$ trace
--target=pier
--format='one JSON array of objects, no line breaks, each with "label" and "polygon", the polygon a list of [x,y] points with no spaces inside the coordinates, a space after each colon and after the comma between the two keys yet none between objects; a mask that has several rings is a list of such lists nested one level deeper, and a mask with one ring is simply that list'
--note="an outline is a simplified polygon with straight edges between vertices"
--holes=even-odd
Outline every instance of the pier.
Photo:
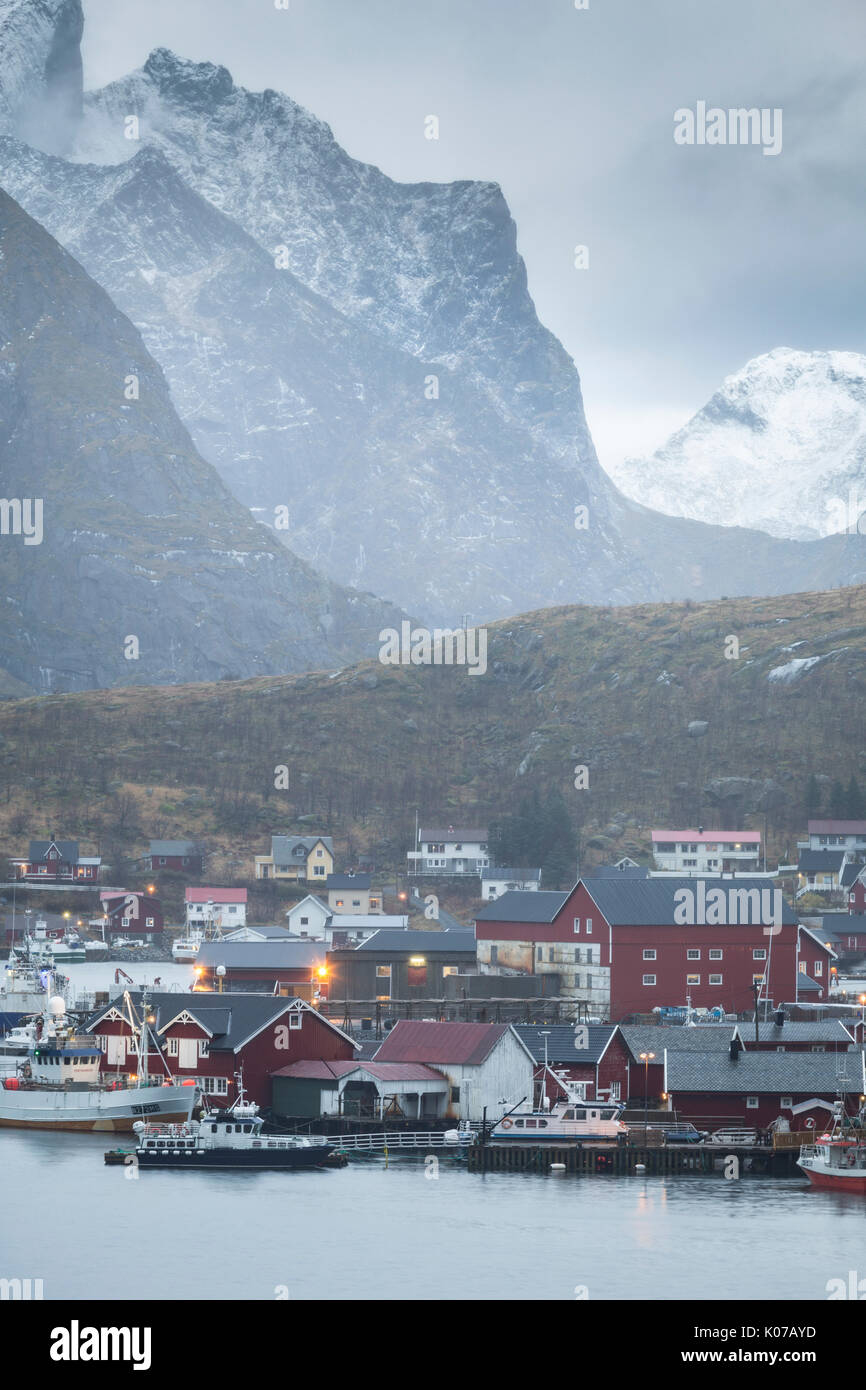
[{"label": "pier", "polygon": [[518,1143],[498,1144],[474,1144],[467,1152],[469,1169],[478,1172],[509,1171],[548,1173],[554,1163],[563,1165],[567,1173],[636,1174],[641,1164],[645,1172],[653,1174],[686,1173],[710,1173],[718,1170],[733,1157],[738,1161],[739,1171],[774,1176],[790,1176],[796,1174],[797,1148],[779,1149],[767,1145],[731,1146],[717,1144],[647,1145],[584,1144],[535,1146]]}]

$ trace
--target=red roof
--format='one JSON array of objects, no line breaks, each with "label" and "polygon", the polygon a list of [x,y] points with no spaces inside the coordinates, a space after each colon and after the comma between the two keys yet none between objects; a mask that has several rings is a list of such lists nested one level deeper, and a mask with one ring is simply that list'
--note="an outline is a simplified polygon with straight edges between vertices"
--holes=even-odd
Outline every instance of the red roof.
[{"label": "red roof", "polygon": [[410,1063],[391,1064],[354,1060],[329,1061],[308,1059],[299,1061],[276,1071],[272,1075],[302,1079],[338,1079],[360,1068],[382,1081],[419,1081],[430,1080],[445,1082],[442,1074],[427,1066]]},{"label": "red roof", "polygon": [[210,900],[217,904],[247,904],[247,889],[219,888],[209,888],[186,888],[185,893],[185,902],[195,904],[207,904]]},{"label": "red roof", "polygon": [[666,842],[731,843],[760,844],[760,831],[724,830],[707,830],[685,829],[683,830],[653,830],[650,837],[654,843]]},{"label": "red roof", "polygon": [[399,1020],[375,1055],[376,1062],[417,1062],[435,1065],[454,1064],[477,1065],[483,1062],[504,1034],[509,1031],[510,1025],[497,1024],[444,1022],[418,1022]]},{"label": "red roof", "polygon": [[866,831],[866,820],[815,819],[808,821],[808,834],[840,834],[863,835]]}]

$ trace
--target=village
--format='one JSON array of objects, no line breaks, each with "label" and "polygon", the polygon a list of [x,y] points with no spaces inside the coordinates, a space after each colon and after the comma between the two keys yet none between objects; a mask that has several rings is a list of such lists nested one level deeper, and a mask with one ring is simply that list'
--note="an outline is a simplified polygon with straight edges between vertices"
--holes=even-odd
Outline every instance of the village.
[{"label": "village", "polygon": [[[242,1092],[274,1123],[294,1132],[360,1134],[480,1132],[496,1151],[496,1123],[522,1105],[540,1116],[568,1104],[614,1106],[652,1164],[660,1151],[718,1142],[791,1157],[827,1125],[841,1094],[852,1117],[866,1098],[866,820],[810,820],[795,863],[768,869],[759,831],[731,829],[652,830],[650,863],[627,857],[588,868],[568,890],[547,889],[540,868],[497,865],[485,826],[419,825],[402,876],[340,865],[331,835],[276,833],[249,866],[247,887],[209,881],[206,848],[192,841],[149,841],[135,886],[102,886],[102,861],[62,837],[34,840],[12,866],[0,941],[13,962],[23,954],[74,976],[77,962],[111,961],[115,987],[69,1001],[98,1054],[103,1081],[119,1081],[136,1070],[140,1041],[126,1001],[146,999],[153,1023],[147,1069],[195,1086],[207,1103],[228,1109]],[[262,882],[281,888],[280,921],[248,921],[249,894]],[[461,919],[441,904],[455,882],[471,893]],[[162,889],[183,903],[181,920],[167,921]],[[184,984],[162,978],[168,964],[186,966]],[[0,991],[0,1021],[14,1020]]]}]

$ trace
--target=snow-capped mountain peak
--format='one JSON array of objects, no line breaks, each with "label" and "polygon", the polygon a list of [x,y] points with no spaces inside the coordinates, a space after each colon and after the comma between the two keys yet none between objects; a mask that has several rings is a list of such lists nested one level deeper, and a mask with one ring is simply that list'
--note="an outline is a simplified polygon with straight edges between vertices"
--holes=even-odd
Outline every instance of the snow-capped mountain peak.
[{"label": "snow-capped mountain peak", "polygon": [[632,459],[610,469],[614,481],[629,497],[669,514],[717,524],[761,529],[779,537],[809,539],[852,529],[866,506],[866,356],[851,351],[805,351],[781,346],[748,362],[741,370],[728,376],[708,404],[651,457]]}]

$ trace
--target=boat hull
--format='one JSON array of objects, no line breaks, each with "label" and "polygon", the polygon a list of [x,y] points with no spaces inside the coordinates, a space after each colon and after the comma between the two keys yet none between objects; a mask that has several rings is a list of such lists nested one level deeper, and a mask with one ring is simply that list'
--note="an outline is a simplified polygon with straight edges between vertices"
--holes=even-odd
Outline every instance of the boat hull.
[{"label": "boat hull", "polygon": [[820,1167],[802,1167],[811,1184],[817,1189],[843,1191],[859,1195],[866,1196],[866,1171],[861,1170],[848,1172]]},{"label": "boat hull", "polygon": [[317,1146],[307,1149],[303,1148],[280,1150],[273,1153],[264,1153],[260,1151],[233,1151],[229,1149],[198,1152],[192,1149],[180,1150],[176,1153],[139,1151],[135,1155],[138,1167],[150,1169],[200,1169],[273,1170],[312,1168],[322,1165],[333,1151],[333,1145]]},{"label": "boat hull", "polygon": [[140,1120],[183,1124],[189,1122],[195,1098],[195,1088],[175,1086],[117,1090],[54,1090],[38,1087],[9,1090],[0,1085],[0,1127],[100,1132],[132,1133],[134,1124]]}]

